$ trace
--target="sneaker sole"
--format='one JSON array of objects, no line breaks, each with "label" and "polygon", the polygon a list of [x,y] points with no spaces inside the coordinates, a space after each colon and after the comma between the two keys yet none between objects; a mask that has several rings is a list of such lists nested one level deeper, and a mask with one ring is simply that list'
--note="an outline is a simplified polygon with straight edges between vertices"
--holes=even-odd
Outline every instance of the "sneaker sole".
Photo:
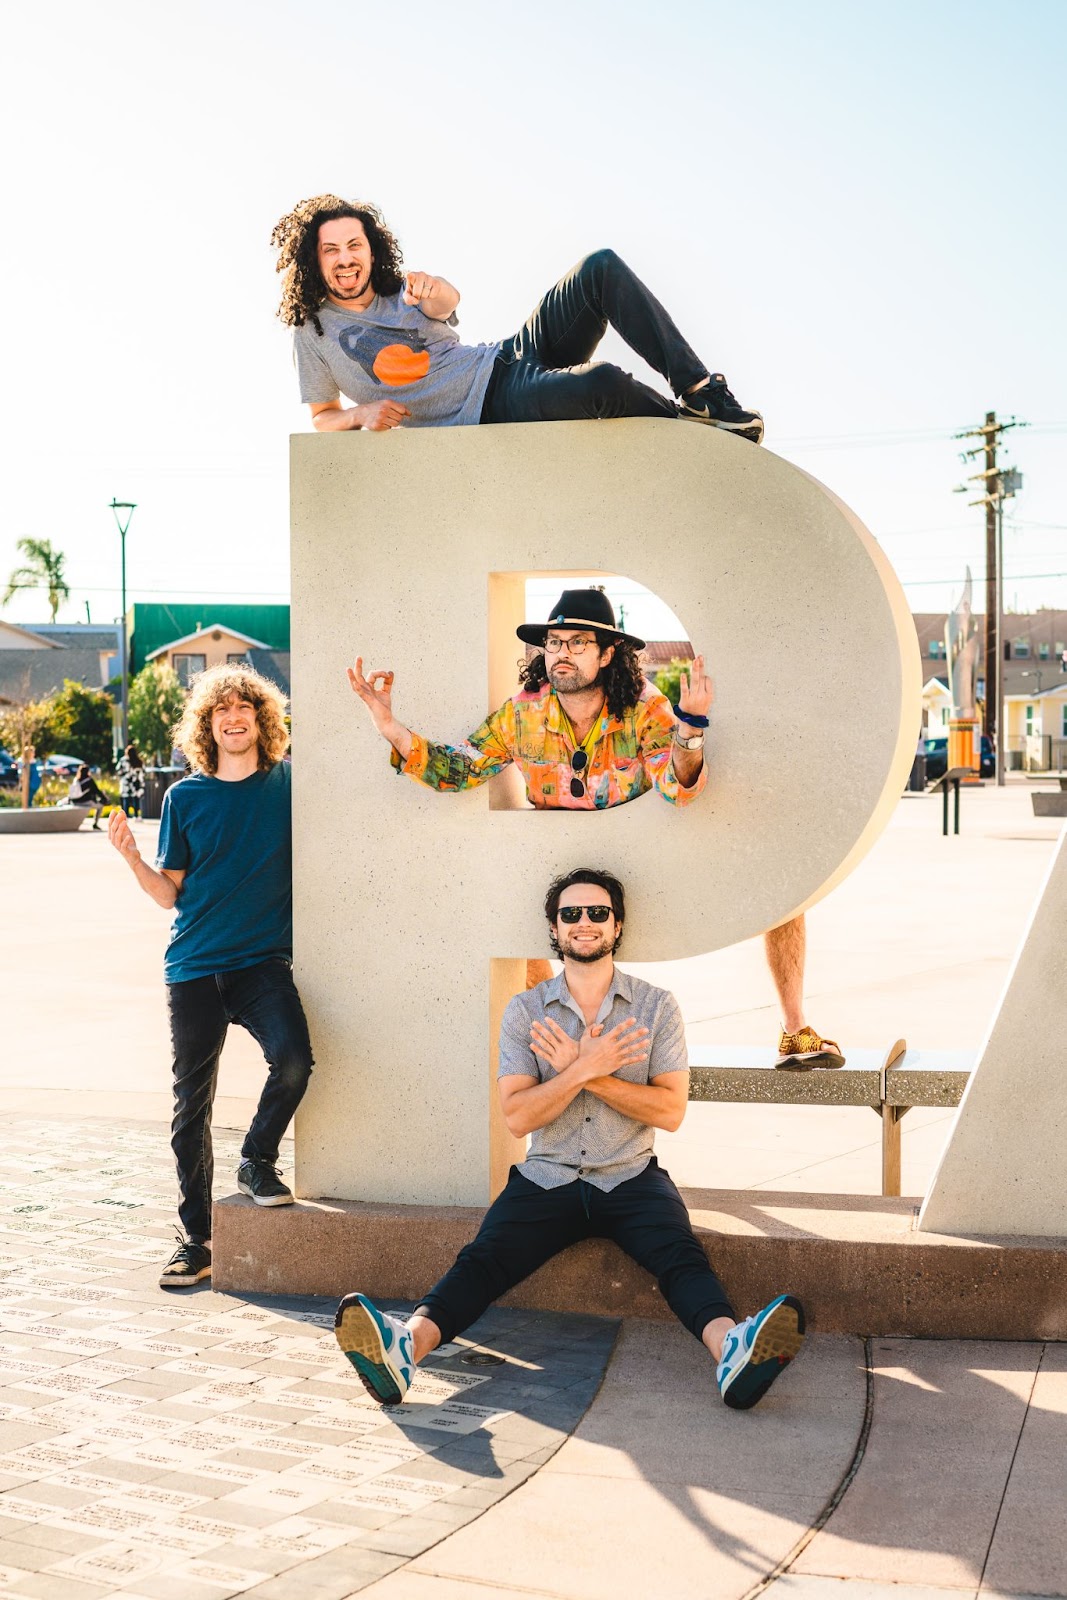
[{"label": "sneaker sole", "polygon": [[294,1196],[290,1193],[280,1196],[257,1196],[250,1187],[239,1181],[238,1186],[239,1191],[253,1200],[255,1204],[269,1207],[294,1204]]},{"label": "sneaker sole", "polygon": [[764,435],[764,428],[761,424],[725,421],[720,419],[711,419],[711,425],[721,430],[728,431],[757,444],[761,443]]},{"label": "sneaker sole", "polygon": [[797,1054],[780,1056],[774,1065],[777,1070],[807,1071],[815,1068],[836,1069],[845,1066],[845,1058],[832,1052],[815,1052],[808,1054]]},{"label": "sneaker sole", "polygon": [[390,1407],[399,1404],[404,1398],[390,1367],[377,1323],[358,1296],[346,1296],[339,1304],[335,1319],[335,1336],[341,1349],[348,1359],[367,1392],[380,1404]]},{"label": "sneaker sole", "polygon": [[210,1264],[191,1274],[162,1274],[159,1281],[159,1286],[164,1289],[171,1288],[184,1288],[191,1287],[205,1278],[210,1278],[212,1270]]},{"label": "sneaker sole", "polygon": [[762,442],[765,430],[762,423],[723,420],[711,417],[682,408],[679,414],[683,420],[689,420],[730,432],[751,442],[758,444]]},{"label": "sneaker sole", "polygon": [[801,1303],[792,1296],[785,1296],[780,1304],[766,1319],[757,1333],[746,1363],[739,1371],[722,1397],[725,1405],[733,1409],[749,1409],[755,1405],[796,1355],[804,1341],[805,1320]]}]

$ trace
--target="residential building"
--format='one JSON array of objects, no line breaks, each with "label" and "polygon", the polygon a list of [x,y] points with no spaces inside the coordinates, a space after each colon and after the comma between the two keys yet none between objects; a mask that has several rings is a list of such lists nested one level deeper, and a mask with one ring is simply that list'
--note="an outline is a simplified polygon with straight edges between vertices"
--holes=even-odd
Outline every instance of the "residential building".
[{"label": "residential building", "polygon": [[97,689],[105,688],[119,673],[120,630],[116,624],[85,624],[77,625],[37,624],[27,628],[0,620],[0,703],[19,703],[47,698],[69,680]]}]

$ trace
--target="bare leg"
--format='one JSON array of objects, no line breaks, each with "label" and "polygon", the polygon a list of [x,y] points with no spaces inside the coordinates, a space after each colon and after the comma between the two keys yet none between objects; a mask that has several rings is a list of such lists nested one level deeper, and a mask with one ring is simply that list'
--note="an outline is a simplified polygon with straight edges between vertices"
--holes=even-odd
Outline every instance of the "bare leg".
[{"label": "bare leg", "polygon": [[737,1325],[731,1318],[721,1317],[713,1320],[706,1325],[701,1336],[702,1342],[711,1354],[716,1364],[721,1360],[724,1341],[727,1333]]},{"label": "bare leg", "polygon": [[770,930],[765,935],[765,952],[779,1001],[784,1031],[789,1034],[797,1033],[805,1024],[803,991],[806,941],[805,918],[801,915],[784,924]]},{"label": "bare leg", "polygon": [[412,1335],[414,1360],[417,1365],[430,1353],[437,1348],[441,1341],[440,1329],[428,1316],[416,1314],[409,1318],[407,1324]]}]

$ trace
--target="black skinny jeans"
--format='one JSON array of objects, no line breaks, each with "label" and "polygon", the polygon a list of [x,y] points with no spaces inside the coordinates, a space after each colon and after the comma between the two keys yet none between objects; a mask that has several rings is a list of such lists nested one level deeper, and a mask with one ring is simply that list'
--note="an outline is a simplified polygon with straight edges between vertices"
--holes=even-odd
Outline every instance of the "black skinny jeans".
[{"label": "black skinny jeans", "polygon": [[289,962],[279,957],[243,969],[167,985],[173,1051],[174,1103],[172,1138],[180,1194],[179,1217],[187,1236],[196,1243],[210,1238],[213,1165],[211,1118],[219,1058],[230,1023],[245,1027],[262,1049],[270,1070],[254,1118],[242,1147],[242,1157],[277,1161],[279,1143],[307,1087],[313,1063],[308,1028]]},{"label": "black skinny jeans", "polygon": [[487,389],[480,420],[483,424],[644,416],[678,417],[677,404],[615,365],[590,360],[609,324],[680,395],[710,374],[681,335],[665,309],[614,251],[605,248],[582,259],[539,303],[521,330],[503,343]]},{"label": "black skinny jeans", "polygon": [[512,1167],[507,1185],[487,1211],[476,1238],[460,1252],[454,1265],[418,1306],[417,1313],[430,1317],[440,1330],[443,1343],[449,1341],[478,1319],[491,1303],[569,1245],[589,1237],[608,1237],[654,1276],[671,1310],[699,1341],[710,1320],[735,1316],[724,1290],[693,1233],[686,1207],[672,1180],[653,1157],[642,1173],[606,1192],[581,1179],[553,1189],[543,1189]]}]

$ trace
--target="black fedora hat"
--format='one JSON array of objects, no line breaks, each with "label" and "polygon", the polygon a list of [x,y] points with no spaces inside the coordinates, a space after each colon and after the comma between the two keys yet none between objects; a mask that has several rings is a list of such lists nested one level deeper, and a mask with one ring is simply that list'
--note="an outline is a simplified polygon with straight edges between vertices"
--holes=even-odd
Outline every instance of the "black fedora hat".
[{"label": "black fedora hat", "polygon": [[543,646],[549,627],[572,629],[587,627],[628,641],[639,650],[644,648],[645,641],[616,627],[612,604],[601,588],[591,588],[565,590],[553,607],[546,624],[525,624],[516,629],[518,638],[526,643]]}]

